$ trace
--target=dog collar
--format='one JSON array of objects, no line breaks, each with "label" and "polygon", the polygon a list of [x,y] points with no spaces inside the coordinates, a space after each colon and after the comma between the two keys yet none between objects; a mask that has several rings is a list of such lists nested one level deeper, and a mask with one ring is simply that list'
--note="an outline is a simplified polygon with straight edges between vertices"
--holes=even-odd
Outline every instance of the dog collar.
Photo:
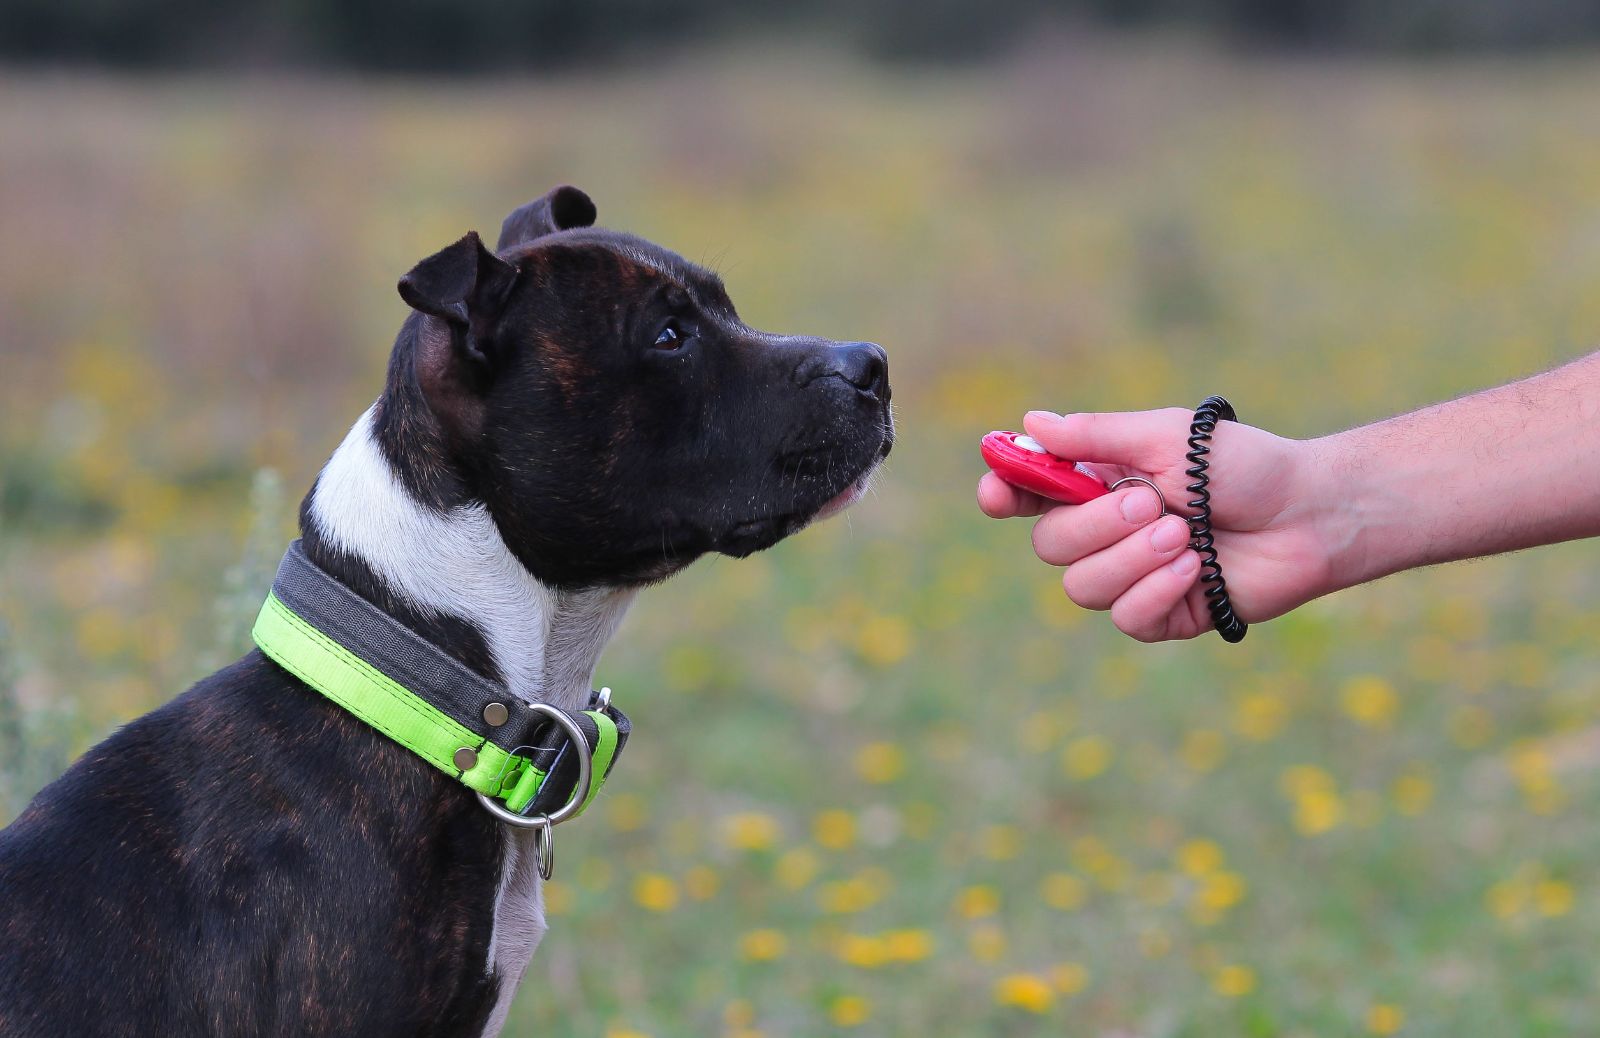
[{"label": "dog collar", "polygon": [[609,703],[609,689],[591,695],[587,710],[571,713],[546,704],[525,704],[503,687],[480,676],[309,561],[297,539],[288,548],[251,634],[264,654],[339,706],[476,792],[486,809],[502,822],[535,830],[542,874],[548,879],[553,862],[552,826],[580,814],[596,796],[632,731],[626,715]]}]

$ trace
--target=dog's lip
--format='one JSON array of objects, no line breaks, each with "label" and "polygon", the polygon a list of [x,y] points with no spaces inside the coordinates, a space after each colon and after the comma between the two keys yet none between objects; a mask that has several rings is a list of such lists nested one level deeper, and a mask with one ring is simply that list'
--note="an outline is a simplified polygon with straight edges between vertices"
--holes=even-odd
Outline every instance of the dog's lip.
[{"label": "dog's lip", "polygon": [[872,472],[869,470],[838,494],[823,505],[814,515],[814,521],[824,520],[845,510],[858,501],[864,496],[870,484]]}]

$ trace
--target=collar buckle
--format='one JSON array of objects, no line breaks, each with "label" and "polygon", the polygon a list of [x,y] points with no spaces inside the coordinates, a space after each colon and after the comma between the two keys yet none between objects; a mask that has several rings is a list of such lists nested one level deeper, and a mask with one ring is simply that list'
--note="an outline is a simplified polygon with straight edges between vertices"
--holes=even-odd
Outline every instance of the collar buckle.
[{"label": "collar buckle", "polygon": [[[583,731],[568,713],[544,703],[537,703],[528,708],[533,712],[544,716],[561,727],[576,748],[581,751],[576,754],[577,775],[572,794],[565,804],[552,812],[528,816],[516,813],[482,792],[476,794],[478,801],[488,813],[501,822],[515,827],[534,830],[541,878],[547,880],[552,876],[554,862],[553,827],[578,814],[588,801],[591,784],[594,751]],[[610,690],[606,688],[601,710],[608,706]]]}]

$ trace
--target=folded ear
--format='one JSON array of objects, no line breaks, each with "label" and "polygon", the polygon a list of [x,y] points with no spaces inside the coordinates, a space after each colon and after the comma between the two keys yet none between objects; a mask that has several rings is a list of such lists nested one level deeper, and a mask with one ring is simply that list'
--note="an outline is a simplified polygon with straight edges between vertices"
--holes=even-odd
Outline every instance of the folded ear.
[{"label": "folded ear", "polygon": [[565,185],[556,188],[544,196],[517,209],[504,220],[496,250],[503,250],[561,230],[593,225],[597,214],[596,207],[588,195],[575,187]]},{"label": "folded ear", "polygon": [[483,245],[476,232],[469,232],[460,240],[420,262],[398,282],[400,296],[417,311],[443,319],[450,324],[460,347],[475,360],[486,361],[484,343],[508,296],[517,274],[517,268],[494,255]]}]

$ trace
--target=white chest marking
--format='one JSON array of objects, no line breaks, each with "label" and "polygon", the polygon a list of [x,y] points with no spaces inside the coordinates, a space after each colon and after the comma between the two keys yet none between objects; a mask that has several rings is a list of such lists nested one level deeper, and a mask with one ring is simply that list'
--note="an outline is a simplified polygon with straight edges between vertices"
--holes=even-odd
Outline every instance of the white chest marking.
[{"label": "white chest marking", "polygon": [[[424,614],[460,618],[481,630],[497,666],[512,691],[526,702],[545,701],[566,709],[579,709],[586,700],[600,654],[636,593],[630,589],[600,589],[560,592],[537,581],[508,549],[486,507],[474,503],[442,514],[417,502],[395,476],[374,438],[371,408],[361,416],[322,471],[312,498],[311,517],[331,545],[362,560],[393,592]],[[532,839],[526,832],[507,829],[504,863],[496,894],[495,923],[484,968],[500,979],[500,995],[482,1038],[493,1038],[503,1026],[515,991],[546,928]]]}]

